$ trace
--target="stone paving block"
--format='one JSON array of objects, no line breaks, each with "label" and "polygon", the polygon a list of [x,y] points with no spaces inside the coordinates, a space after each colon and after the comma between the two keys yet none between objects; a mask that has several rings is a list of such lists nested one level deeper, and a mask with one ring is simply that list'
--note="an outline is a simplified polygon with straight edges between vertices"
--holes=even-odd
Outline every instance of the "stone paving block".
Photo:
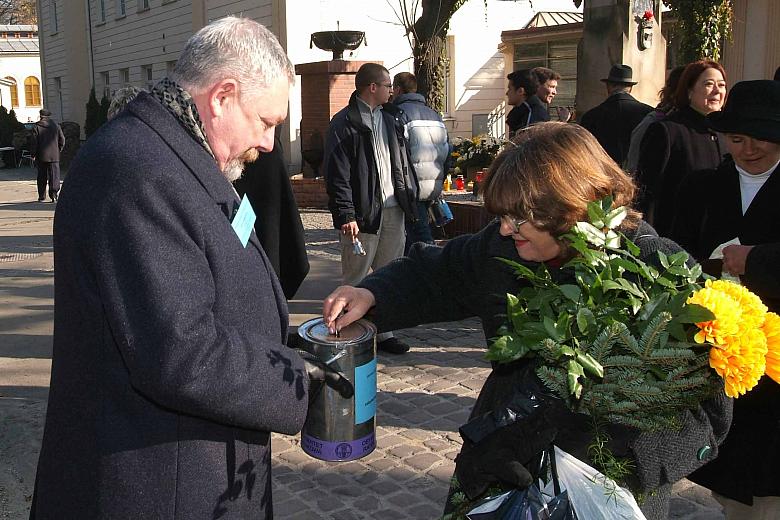
[{"label": "stone paving block", "polygon": [[380,449],[385,449],[390,448],[397,445],[407,443],[408,439],[396,434],[387,435],[377,439],[377,447]]},{"label": "stone paving block", "polygon": [[355,500],[353,504],[356,510],[366,512],[375,510],[379,508],[380,504],[378,497],[369,495],[370,496],[364,496]]},{"label": "stone paving block", "polygon": [[405,467],[399,466],[390,469],[386,472],[386,476],[392,479],[397,482],[404,482],[415,478],[416,473]]},{"label": "stone paving block", "polygon": [[339,473],[329,472],[322,472],[317,474],[314,479],[319,487],[319,485],[330,487],[346,484],[347,478]]},{"label": "stone paving block", "polygon": [[404,437],[413,441],[422,443],[432,438],[436,438],[436,435],[428,431],[416,429],[409,429],[399,432],[399,435]]},{"label": "stone paving block", "polygon": [[445,457],[450,460],[454,461],[458,454],[460,450],[461,449],[457,449],[449,452],[445,454]]},{"label": "stone paving block", "polygon": [[363,520],[369,518],[363,514],[358,513],[352,509],[344,509],[332,513],[328,518],[335,520]]},{"label": "stone paving block", "polygon": [[398,520],[403,518],[411,520],[414,519],[396,509],[383,509],[372,513],[371,518],[375,520]]},{"label": "stone paving block", "polygon": [[425,408],[426,411],[436,416],[441,415],[446,415],[455,412],[462,412],[462,406],[447,400],[443,400],[433,404]]},{"label": "stone paving block", "polygon": [[369,485],[369,488],[374,491],[377,495],[381,497],[385,497],[401,490],[402,488],[396,483],[386,478],[383,478]]},{"label": "stone paving block", "polygon": [[405,391],[413,388],[413,386],[403,381],[394,380],[387,382],[383,383],[379,383],[380,391],[392,392],[396,392]]},{"label": "stone paving block", "polygon": [[435,452],[446,450],[452,446],[451,443],[444,439],[439,437],[436,437],[425,441],[423,444],[432,451]]},{"label": "stone paving block", "polygon": [[[281,459],[295,465],[301,464],[306,462],[312,460],[311,457],[306,454],[303,451],[293,450],[278,455]],[[272,453],[273,451],[275,457],[277,455],[272,448]]]},{"label": "stone paving block", "polygon": [[345,504],[337,498],[332,496],[326,496],[317,500],[316,501],[316,510],[319,512],[325,512],[332,511],[338,509],[343,508]]},{"label": "stone paving block", "polygon": [[346,485],[348,486],[343,486],[332,488],[332,494],[343,498],[350,497],[360,497],[365,494],[364,487],[355,485]]},{"label": "stone paving block", "polygon": [[446,462],[431,468],[427,471],[427,475],[440,481],[443,482],[449,483],[455,469],[455,465],[450,460],[445,458]]},{"label": "stone paving block", "polygon": [[384,414],[391,414],[396,416],[401,417],[410,412],[414,409],[412,406],[402,401],[397,399],[393,399],[381,405],[381,412]]},{"label": "stone paving block", "polygon": [[386,499],[387,501],[394,505],[396,505],[405,508],[411,504],[417,504],[426,499],[418,494],[414,494],[406,492],[403,492],[392,495]]},{"label": "stone paving block", "polygon": [[439,508],[430,504],[421,504],[416,506],[406,509],[407,518],[412,519],[437,519],[442,515],[443,507]]},{"label": "stone paving block", "polygon": [[435,394],[446,391],[451,388],[457,385],[457,382],[444,379],[439,379],[422,387],[422,388],[427,391]]},{"label": "stone paving block", "polygon": [[276,468],[272,469],[273,480],[282,484],[289,484],[297,481],[301,479],[301,475],[297,473],[289,473],[278,475],[276,472]]},{"label": "stone paving block", "polygon": [[442,457],[433,453],[421,453],[405,459],[406,464],[412,468],[422,471],[425,471],[435,464],[441,462]]},{"label": "stone paving block", "polygon": [[372,469],[379,472],[384,472],[388,470],[397,466],[398,462],[394,460],[386,459],[388,458],[384,458],[375,461],[369,464]]},{"label": "stone paving block", "polygon": [[274,495],[274,504],[273,504],[275,516],[287,518],[291,515],[304,511],[309,510],[308,504],[298,498],[294,498],[286,501],[277,501]]},{"label": "stone paving block", "polygon": [[294,492],[310,489],[314,485],[309,479],[303,479],[298,481],[288,484],[288,489]]},{"label": "stone paving block", "polygon": [[422,452],[424,448],[410,444],[402,444],[387,450],[387,453],[401,459],[404,459],[412,455]]},{"label": "stone paving block", "polygon": [[355,482],[361,485],[367,485],[372,483],[376,481],[379,477],[378,473],[371,471],[367,471],[355,477]]}]

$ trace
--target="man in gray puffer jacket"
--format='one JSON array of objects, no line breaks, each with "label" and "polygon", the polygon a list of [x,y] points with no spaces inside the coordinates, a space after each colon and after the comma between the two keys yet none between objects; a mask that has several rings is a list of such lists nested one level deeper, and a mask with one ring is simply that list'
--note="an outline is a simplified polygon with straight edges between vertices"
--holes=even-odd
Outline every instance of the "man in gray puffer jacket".
[{"label": "man in gray puffer jacket", "polygon": [[418,218],[416,222],[406,221],[406,238],[405,253],[409,251],[412,244],[416,242],[434,243],[429,223],[428,206],[440,196],[448,164],[450,149],[447,131],[440,114],[428,107],[423,96],[417,93],[417,79],[412,73],[404,72],[395,75],[393,82],[393,103],[401,107],[405,113],[404,133],[409,145],[410,160],[418,182],[418,199],[417,208]]}]

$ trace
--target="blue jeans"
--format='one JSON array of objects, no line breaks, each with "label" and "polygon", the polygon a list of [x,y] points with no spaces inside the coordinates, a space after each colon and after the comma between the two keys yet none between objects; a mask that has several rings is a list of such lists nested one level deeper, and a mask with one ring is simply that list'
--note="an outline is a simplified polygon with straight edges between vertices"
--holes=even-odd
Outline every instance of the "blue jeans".
[{"label": "blue jeans", "polygon": [[414,242],[423,242],[433,244],[434,242],[429,223],[428,209],[430,201],[417,201],[417,216],[418,220],[414,223],[411,223],[407,220],[405,224],[406,230],[406,239],[404,253],[406,255]]}]

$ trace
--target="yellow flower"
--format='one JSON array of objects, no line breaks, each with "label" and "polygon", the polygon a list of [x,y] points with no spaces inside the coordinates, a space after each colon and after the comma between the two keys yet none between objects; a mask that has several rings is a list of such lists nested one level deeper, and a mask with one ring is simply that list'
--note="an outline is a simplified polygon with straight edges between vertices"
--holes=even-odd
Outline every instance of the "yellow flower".
[{"label": "yellow flower", "polygon": [[763,304],[759,297],[743,286],[725,280],[707,281],[706,286],[729,295],[739,304],[742,314],[739,324],[741,332],[754,328],[762,326],[767,312],[767,306]]},{"label": "yellow flower", "polygon": [[766,366],[767,340],[761,329],[751,329],[742,334],[728,337],[725,344],[713,346],[709,352],[710,366],[724,379],[725,392],[730,397],[737,397],[744,394],[755,386],[764,373]]},{"label": "yellow flower", "polygon": [[458,152],[452,152],[451,155],[452,157],[456,158],[460,157],[461,154]]},{"label": "yellow flower", "polygon": [[762,329],[766,337],[767,342],[766,369],[765,373],[776,382],[780,383],[780,316],[772,312],[768,312],[764,323]]},{"label": "yellow flower", "polygon": [[700,343],[710,343],[716,345],[723,345],[728,337],[738,333],[742,311],[736,300],[724,292],[712,288],[709,279],[704,288],[696,292],[688,298],[687,303],[692,304],[697,304],[710,310],[716,317],[712,320],[695,323],[699,330],[695,336],[695,342]]}]

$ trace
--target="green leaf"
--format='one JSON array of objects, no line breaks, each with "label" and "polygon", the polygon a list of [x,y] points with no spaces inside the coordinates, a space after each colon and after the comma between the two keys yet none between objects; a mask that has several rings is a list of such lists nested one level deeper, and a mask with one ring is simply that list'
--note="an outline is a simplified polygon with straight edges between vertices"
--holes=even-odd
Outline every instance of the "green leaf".
[{"label": "green leaf", "polygon": [[576,350],[576,361],[580,363],[584,370],[597,377],[602,378],[604,377],[604,369],[602,365],[597,361],[589,354]]},{"label": "green leaf", "polygon": [[663,251],[659,250],[657,252],[661,265],[666,269],[668,269],[669,265],[669,261],[667,256]]},{"label": "green leaf", "polygon": [[626,207],[622,206],[613,209],[606,214],[604,220],[604,225],[610,229],[614,229],[618,227],[623,221],[627,215],[628,211]]},{"label": "green leaf", "polygon": [[656,313],[664,308],[669,300],[669,294],[665,292],[659,294],[644,304],[641,310],[637,316],[637,319],[641,321],[645,321],[650,319],[656,315]]},{"label": "green leaf", "polygon": [[588,215],[590,223],[594,226],[600,229],[604,227],[605,212],[602,208],[600,204],[596,202],[589,202],[587,208]]},{"label": "green leaf", "polygon": [[690,303],[692,304],[686,304],[680,313],[675,316],[675,321],[682,323],[698,323],[715,319],[715,315],[708,309],[700,305]]},{"label": "green leaf", "polygon": [[576,320],[579,331],[583,334],[586,334],[591,327],[595,326],[595,317],[590,309],[582,307],[577,310]]},{"label": "green leaf", "polygon": [[543,323],[545,330],[549,335],[549,337],[557,341],[562,341],[563,337],[559,330],[558,330],[556,326],[556,322],[549,317],[545,316],[543,319]]},{"label": "green leaf", "polygon": [[676,286],[674,282],[663,276],[659,276],[661,277],[656,278],[656,282],[660,285],[664,287],[666,287],[670,289],[676,289],[677,286]]},{"label": "green leaf", "polygon": [[583,386],[579,380],[580,376],[584,377],[584,371],[582,366],[575,360],[570,360],[567,364],[567,380],[570,393],[578,399],[580,398]]},{"label": "green leaf", "polygon": [[633,273],[639,273],[639,266],[633,262],[621,257],[615,257],[610,260],[610,264],[615,267],[619,267],[626,271]]},{"label": "green leaf", "polygon": [[577,303],[579,301],[581,294],[581,289],[576,285],[569,284],[559,285],[560,292],[567,298],[573,302]]}]

